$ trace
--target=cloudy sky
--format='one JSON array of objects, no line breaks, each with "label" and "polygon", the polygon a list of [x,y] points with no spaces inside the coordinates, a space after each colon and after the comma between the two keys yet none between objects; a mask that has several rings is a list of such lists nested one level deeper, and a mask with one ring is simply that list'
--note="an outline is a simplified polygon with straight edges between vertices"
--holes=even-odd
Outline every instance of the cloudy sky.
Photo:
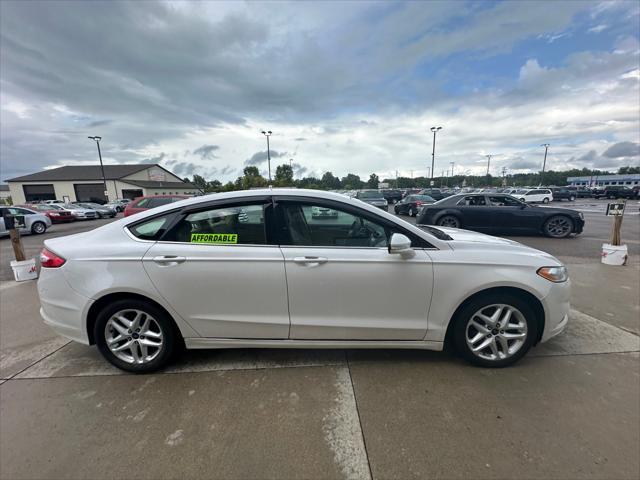
[{"label": "cloudy sky", "polygon": [[431,125],[443,126],[437,137],[436,174],[455,164],[456,173],[485,173],[487,154],[492,154],[492,173],[540,170],[545,143],[550,143],[549,168],[592,167],[607,169],[640,164],[640,7],[637,1],[392,2],[110,2],[4,1],[0,2],[0,140],[1,180],[59,165],[96,163],[96,149],[86,135],[101,135],[104,159],[109,163],[159,163],[182,176],[201,175],[226,181],[236,178],[245,165],[255,165],[266,172],[266,141],[259,131],[271,129],[272,164],[293,160],[298,176],[325,172],[390,175],[425,175],[432,151]]}]

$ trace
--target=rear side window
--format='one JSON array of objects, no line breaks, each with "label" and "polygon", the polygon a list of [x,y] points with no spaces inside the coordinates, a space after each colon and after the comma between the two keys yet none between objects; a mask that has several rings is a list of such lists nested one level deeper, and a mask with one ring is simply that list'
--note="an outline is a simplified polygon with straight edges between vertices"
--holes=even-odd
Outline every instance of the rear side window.
[{"label": "rear side window", "polygon": [[129,229],[135,237],[145,240],[156,240],[161,237],[169,223],[169,216],[164,216],[162,217],[157,217],[135,225]]},{"label": "rear side window", "polygon": [[199,244],[254,244],[263,245],[267,243],[266,238],[264,212],[264,204],[254,204],[221,206],[188,214],[169,231],[162,241],[168,241]]}]

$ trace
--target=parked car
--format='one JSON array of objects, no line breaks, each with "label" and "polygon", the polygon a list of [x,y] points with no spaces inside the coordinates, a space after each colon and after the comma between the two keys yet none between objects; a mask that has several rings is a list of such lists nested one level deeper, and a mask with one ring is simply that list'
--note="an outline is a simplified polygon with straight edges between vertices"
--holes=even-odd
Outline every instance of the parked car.
[{"label": "parked car", "polygon": [[21,205],[21,206],[31,210],[36,211],[45,215],[50,219],[53,224],[60,223],[66,223],[75,221],[75,218],[71,211],[66,210],[59,205],[55,204],[29,204],[25,205]]},{"label": "parked car", "polygon": [[530,189],[519,192],[514,195],[515,197],[523,202],[528,203],[548,203],[553,200],[553,195],[551,189]]},{"label": "parked car", "polygon": [[388,204],[392,204],[397,202],[401,200],[403,197],[402,191],[398,189],[385,189],[381,191],[385,200],[387,200]]},{"label": "parked car", "polygon": [[76,220],[85,220],[96,219],[101,218],[99,214],[96,210],[87,208],[74,204],[69,203],[63,205],[63,208],[71,212],[74,216]]},{"label": "parked car", "polygon": [[127,204],[124,211],[124,216],[127,217],[131,215],[164,205],[179,201],[190,197],[179,195],[157,195],[153,196],[146,196],[140,197]]},{"label": "parked car", "polygon": [[602,198],[613,199],[622,198],[627,199],[638,198],[638,191],[626,186],[619,185],[621,186],[607,186],[603,189],[594,191],[594,197],[597,199]]},{"label": "parked car", "polygon": [[576,197],[576,192],[569,189],[565,187],[552,187],[548,189],[552,192],[553,201],[563,201],[561,200],[575,201]]},{"label": "parked car", "polygon": [[[38,285],[43,321],[63,336],[84,344],[95,344],[107,361],[124,370],[141,373],[157,370],[170,362],[177,348],[254,348],[277,347],[318,348],[410,348],[441,350],[449,343],[468,361],[486,367],[504,367],[517,361],[533,346],[562,332],[568,323],[570,290],[566,267],[551,255],[513,241],[450,228],[427,227],[423,229],[368,204],[336,194],[304,189],[261,189],[198,197],[165,205],[75,236],[46,239],[40,258],[42,268]],[[338,210],[340,222],[307,222],[314,206]],[[394,279],[381,289],[379,279]],[[240,211],[251,221],[238,222]]]},{"label": "parked car", "polygon": [[545,208],[529,205],[518,200],[512,196],[501,194],[461,194],[450,197],[435,204],[423,207],[416,223],[423,225],[434,225],[480,231],[541,234],[555,238],[562,238],[581,233],[584,226],[584,215],[580,212],[563,208]]},{"label": "parked car", "polygon": [[371,205],[382,209],[386,211],[388,207],[388,201],[383,197],[382,193],[376,190],[361,190],[356,193],[355,198]]},{"label": "parked car", "polygon": [[432,197],[425,195],[409,195],[397,203],[394,207],[394,211],[397,215],[401,215],[405,214],[410,216],[415,217],[423,205],[430,204],[434,203],[435,201]]},{"label": "parked car", "polygon": [[9,234],[3,217],[7,214],[12,215],[20,215],[24,216],[24,221],[25,227],[20,229],[20,233],[25,234],[44,234],[46,231],[52,224],[51,220],[45,215],[28,208],[11,206],[0,206],[0,235],[4,236]]},{"label": "parked car", "polygon": [[565,188],[571,191],[575,194],[576,198],[591,198],[593,197],[593,193],[591,189],[587,188],[581,188],[570,186]]},{"label": "parked car", "polygon": [[403,198],[409,195],[415,194],[419,194],[422,189],[418,189],[406,189],[402,191],[402,194]]},{"label": "parked car", "polygon": [[438,201],[451,195],[449,194],[448,194],[437,188],[424,188],[426,189],[422,189],[419,193],[421,195],[425,195],[429,196],[435,200]]},{"label": "parked car", "polygon": [[122,212],[124,211],[126,204],[119,200],[115,200],[117,201],[111,201],[103,205],[103,206],[114,209],[117,213]]},{"label": "parked car", "polygon": [[56,200],[47,200],[43,202],[46,204],[62,204],[66,203],[64,201]]},{"label": "parked car", "polygon": [[325,218],[334,218],[334,219],[338,217],[338,211],[325,207],[321,207],[313,206],[312,209],[312,218],[316,219]]},{"label": "parked car", "polygon": [[112,207],[107,205],[108,204],[103,205],[91,202],[73,202],[78,206],[89,209],[94,210],[98,212],[99,218],[111,218],[115,217],[117,213],[116,209]]}]

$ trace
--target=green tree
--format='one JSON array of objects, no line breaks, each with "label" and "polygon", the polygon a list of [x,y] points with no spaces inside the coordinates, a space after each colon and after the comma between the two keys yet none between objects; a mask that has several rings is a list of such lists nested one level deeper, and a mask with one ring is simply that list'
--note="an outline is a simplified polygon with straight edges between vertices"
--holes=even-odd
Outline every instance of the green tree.
[{"label": "green tree", "polygon": [[276,186],[284,187],[293,185],[293,170],[290,164],[282,164],[277,166],[275,174],[275,182]]},{"label": "green tree", "polygon": [[623,166],[625,167],[620,167],[618,171],[618,174],[640,174],[640,166],[635,167],[629,166]]},{"label": "green tree", "polygon": [[374,173],[372,173],[369,178],[369,179],[367,183],[368,188],[375,189],[379,188],[378,187],[379,181],[379,177]]},{"label": "green tree", "polygon": [[203,191],[206,191],[207,187],[207,181],[201,176],[197,174],[194,174],[192,183],[197,186],[197,187]]},{"label": "green tree", "polygon": [[321,187],[326,190],[339,189],[341,188],[341,183],[339,178],[334,176],[329,170],[328,172],[325,172],[321,180]]},{"label": "green tree", "polygon": [[364,183],[361,180],[359,176],[351,173],[342,178],[342,184],[343,188],[350,190],[358,189],[362,188]]},{"label": "green tree", "polygon": [[243,171],[244,175],[236,180],[236,187],[239,189],[245,189],[258,188],[267,186],[267,180],[261,176],[257,167],[255,166],[246,166]]}]

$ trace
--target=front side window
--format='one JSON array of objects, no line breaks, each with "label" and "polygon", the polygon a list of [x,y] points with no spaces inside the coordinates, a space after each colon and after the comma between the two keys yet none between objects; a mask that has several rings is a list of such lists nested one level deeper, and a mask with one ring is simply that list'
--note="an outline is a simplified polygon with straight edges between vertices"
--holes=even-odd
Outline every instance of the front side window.
[{"label": "front side window", "polygon": [[170,241],[197,244],[257,244],[262,245],[266,244],[264,212],[263,203],[255,204],[228,206],[218,206],[208,209],[188,214],[173,227],[161,240]]},{"label": "front side window", "polygon": [[154,208],[171,203],[172,203],[173,199],[170,197],[159,197],[157,198],[153,198],[149,199],[149,202],[144,206],[147,208]]},{"label": "front side window", "polygon": [[[321,205],[313,204],[287,203],[282,205],[282,211],[289,238],[291,245],[328,247],[367,247],[371,248],[388,246],[388,233],[384,226],[364,216]],[[323,210],[330,210],[334,213],[329,216],[320,216],[313,213]]]},{"label": "front side window", "polygon": [[510,206],[512,207],[521,205],[521,202],[513,198],[506,196],[489,196],[489,201],[492,206]]},{"label": "front side window", "polygon": [[465,206],[485,206],[486,204],[484,196],[467,196],[463,198],[458,202],[458,205]]}]

